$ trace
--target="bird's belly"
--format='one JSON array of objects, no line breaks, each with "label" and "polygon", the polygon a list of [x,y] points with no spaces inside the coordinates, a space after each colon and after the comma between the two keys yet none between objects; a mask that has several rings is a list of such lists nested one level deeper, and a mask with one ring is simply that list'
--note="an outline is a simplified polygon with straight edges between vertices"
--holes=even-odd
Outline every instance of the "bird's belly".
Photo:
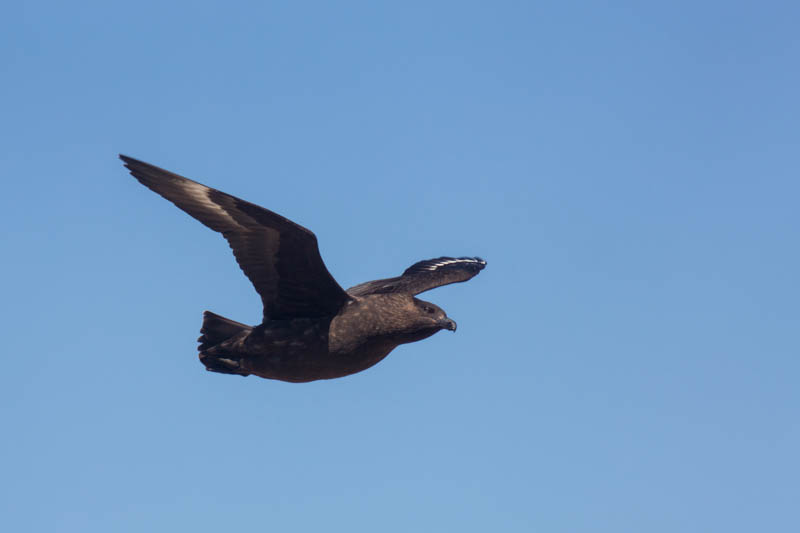
[{"label": "bird's belly", "polygon": [[240,359],[241,368],[252,374],[265,378],[293,382],[305,382],[342,377],[362,371],[378,363],[390,353],[395,346],[377,342],[367,342],[352,349],[331,350],[326,335],[283,342],[254,331],[250,338],[245,342],[247,355]]}]

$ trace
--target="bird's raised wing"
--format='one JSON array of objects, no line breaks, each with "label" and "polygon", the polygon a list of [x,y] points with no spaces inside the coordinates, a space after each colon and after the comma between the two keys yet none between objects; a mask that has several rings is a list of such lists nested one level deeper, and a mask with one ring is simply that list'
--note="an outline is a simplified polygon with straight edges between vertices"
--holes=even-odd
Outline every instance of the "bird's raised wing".
[{"label": "bird's raised wing", "polygon": [[467,281],[479,273],[487,265],[486,261],[478,257],[471,258],[467,257],[456,258],[448,257],[440,257],[418,262],[406,269],[402,275],[398,277],[367,282],[351,287],[347,292],[352,296],[363,296],[371,294],[406,292],[415,295],[437,287],[453,283]]},{"label": "bird's raised wing", "polygon": [[120,154],[126,166],[137,180],[210,228],[223,234],[232,249],[238,263],[263,300],[264,319],[285,319],[297,317],[318,317],[332,315],[350,298],[330,274],[321,259],[315,235],[307,229],[269,210],[154,166]]}]

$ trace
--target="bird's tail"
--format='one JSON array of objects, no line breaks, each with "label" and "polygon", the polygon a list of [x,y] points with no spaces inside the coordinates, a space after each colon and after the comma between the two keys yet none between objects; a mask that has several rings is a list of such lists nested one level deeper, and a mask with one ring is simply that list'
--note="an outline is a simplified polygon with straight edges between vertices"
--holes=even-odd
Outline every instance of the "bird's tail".
[{"label": "bird's tail", "polygon": [[205,310],[201,331],[202,335],[198,339],[199,358],[208,371],[246,376],[250,373],[241,368],[239,358],[227,353],[223,342],[245,331],[251,331],[251,327],[231,320]]},{"label": "bird's tail", "polygon": [[208,311],[204,311],[203,316],[203,323],[200,331],[202,335],[198,339],[199,344],[198,350],[202,352],[217,345],[222,342],[245,330],[253,329],[251,327],[234,321]]}]

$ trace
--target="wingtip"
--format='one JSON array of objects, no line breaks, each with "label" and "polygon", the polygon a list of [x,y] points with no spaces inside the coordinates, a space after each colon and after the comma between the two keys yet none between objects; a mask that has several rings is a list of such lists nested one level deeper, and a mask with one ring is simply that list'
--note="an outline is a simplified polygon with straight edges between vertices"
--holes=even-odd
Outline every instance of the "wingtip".
[{"label": "wingtip", "polygon": [[483,270],[487,264],[486,260],[479,256],[472,257],[458,257],[457,260],[466,261],[470,265],[479,270]]},{"label": "wingtip", "polygon": [[160,170],[163,172],[168,172],[155,166],[124,154],[118,154],[119,159],[123,162],[124,167],[135,177],[141,181],[141,174],[150,170]]},{"label": "wingtip", "polygon": [[131,171],[133,170],[131,166],[138,162],[137,161],[137,160],[129,156],[122,154],[118,154],[118,158],[123,162],[124,167]]},{"label": "wingtip", "polygon": [[142,164],[143,164],[143,162],[127,155],[123,154],[119,153],[121,154],[118,154],[118,158],[123,162],[126,167],[130,168],[131,165]]}]

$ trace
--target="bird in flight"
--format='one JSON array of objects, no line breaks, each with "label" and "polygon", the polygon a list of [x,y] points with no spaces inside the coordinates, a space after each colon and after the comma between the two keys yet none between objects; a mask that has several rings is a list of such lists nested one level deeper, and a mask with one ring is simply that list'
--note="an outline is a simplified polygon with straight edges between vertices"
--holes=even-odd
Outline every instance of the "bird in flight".
[{"label": "bird in flight", "polygon": [[228,242],[240,267],[252,283],[263,304],[262,323],[251,327],[205,310],[198,349],[200,360],[209,371],[245,376],[252,375],[290,382],[304,382],[342,377],[362,371],[378,363],[399,345],[424,339],[442,330],[456,331],[456,323],[438,306],[414,297],[420,293],[440,286],[470,280],[486,266],[486,261],[477,257],[442,257],[416,262],[397,277],[366,282],[344,291],[328,271],[320,256],[316,236],[309,230],[269,210],[128,156],[120,155],[125,166],[137,180],[213,230],[222,234]]}]

